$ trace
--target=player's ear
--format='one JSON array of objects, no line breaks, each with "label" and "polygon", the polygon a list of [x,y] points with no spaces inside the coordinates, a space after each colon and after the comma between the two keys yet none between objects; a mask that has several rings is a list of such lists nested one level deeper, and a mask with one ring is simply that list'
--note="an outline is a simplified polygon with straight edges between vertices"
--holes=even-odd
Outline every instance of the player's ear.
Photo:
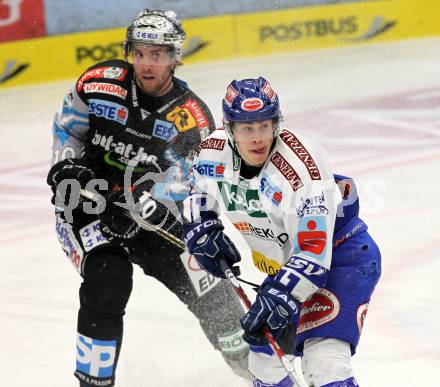
[{"label": "player's ear", "polygon": [[171,75],[174,75],[174,73],[178,65],[178,62],[174,61],[169,65],[169,67]]}]

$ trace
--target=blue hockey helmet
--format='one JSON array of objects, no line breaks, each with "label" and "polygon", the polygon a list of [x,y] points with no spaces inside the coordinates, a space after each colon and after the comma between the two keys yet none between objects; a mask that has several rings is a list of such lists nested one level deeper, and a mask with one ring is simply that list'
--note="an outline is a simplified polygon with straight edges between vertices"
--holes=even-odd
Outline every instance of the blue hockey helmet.
[{"label": "blue hockey helmet", "polygon": [[223,118],[224,128],[233,141],[233,135],[231,127],[234,122],[252,122],[270,119],[274,120],[276,127],[274,134],[274,138],[278,133],[280,124],[282,120],[282,116],[280,110],[278,96],[266,79],[260,76],[258,79],[244,79],[240,81],[234,80],[229,84],[222,104],[223,110]]}]

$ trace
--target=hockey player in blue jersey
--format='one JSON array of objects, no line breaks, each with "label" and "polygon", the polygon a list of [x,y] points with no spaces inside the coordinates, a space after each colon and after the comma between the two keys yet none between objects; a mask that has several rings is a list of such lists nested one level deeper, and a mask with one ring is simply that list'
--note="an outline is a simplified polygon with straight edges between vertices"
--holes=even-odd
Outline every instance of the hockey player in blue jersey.
[{"label": "hockey player in blue jersey", "polygon": [[277,95],[266,80],[261,78],[234,81],[229,85],[223,102],[224,130],[217,130],[202,142],[200,152],[194,162],[191,194],[184,202],[184,238],[189,251],[206,270],[217,276],[224,275],[218,263],[224,259],[234,271],[241,258],[238,250],[224,232],[224,228],[219,218],[220,208],[243,236],[250,248],[254,265],[268,275],[260,286],[255,302],[241,320],[245,339],[251,346],[249,361],[250,370],[255,376],[254,386],[291,387],[293,383],[270,348],[263,333],[263,327],[267,327],[286,354],[302,356],[302,372],[309,386],[322,387],[358,387],[352,371],[351,358],[355,353],[371,296],[381,272],[381,256],[376,244],[368,233],[366,224],[359,218],[359,201],[353,179],[333,174],[324,150],[309,139],[280,126],[282,119]]}]

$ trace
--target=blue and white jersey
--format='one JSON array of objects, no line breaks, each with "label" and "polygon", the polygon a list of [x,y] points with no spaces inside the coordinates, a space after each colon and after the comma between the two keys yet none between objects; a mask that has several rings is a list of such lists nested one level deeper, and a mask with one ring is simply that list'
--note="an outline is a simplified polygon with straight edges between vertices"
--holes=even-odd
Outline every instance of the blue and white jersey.
[{"label": "blue and white jersey", "polygon": [[303,301],[320,287],[331,265],[332,253],[332,241],[337,207],[341,199],[340,191],[336,185],[325,150],[306,137],[300,136],[288,129],[283,129],[278,136],[269,157],[257,176],[251,179],[245,179],[240,176],[241,159],[231,147],[224,130],[218,129],[202,142],[199,154],[195,159],[192,171],[192,187],[190,195],[184,202],[184,216],[187,222],[199,222],[204,211],[213,211],[219,214],[221,209],[245,239],[251,250],[254,265],[261,271],[271,276],[276,275],[285,264],[295,268],[296,284],[290,293],[299,300]]}]

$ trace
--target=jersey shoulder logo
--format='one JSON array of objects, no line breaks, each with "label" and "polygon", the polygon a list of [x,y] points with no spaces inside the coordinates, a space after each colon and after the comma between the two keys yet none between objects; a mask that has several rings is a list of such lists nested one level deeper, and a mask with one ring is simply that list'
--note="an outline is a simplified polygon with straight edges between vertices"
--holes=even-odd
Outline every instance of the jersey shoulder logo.
[{"label": "jersey shoulder logo", "polygon": [[184,108],[188,109],[191,114],[194,118],[196,122],[196,124],[199,129],[208,128],[209,126],[209,122],[204,113],[202,108],[196,100],[190,98],[181,106]]},{"label": "jersey shoulder logo", "polygon": [[209,138],[205,140],[200,144],[200,148],[203,149],[223,150],[225,145],[226,141],[225,139],[213,138]]},{"label": "jersey shoulder logo", "polygon": [[77,82],[77,90],[79,93],[82,89],[84,84],[88,79],[95,78],[105,78],[109,79],[120,80],[120,81],[124,80],[128,70],[118,67],[112,67],[106,66],[108,67],[100,67],[86,71]]},{"label": "jersey shoulder logo", "polygon": [[320,172],[314,160],[308,151],[305,147],[295,135],[291,132],[287,130],[283,130],[280,136],[281,140],[291,149],[306,167],[310,176],[312,180],[320,180],[321,178]]}]

